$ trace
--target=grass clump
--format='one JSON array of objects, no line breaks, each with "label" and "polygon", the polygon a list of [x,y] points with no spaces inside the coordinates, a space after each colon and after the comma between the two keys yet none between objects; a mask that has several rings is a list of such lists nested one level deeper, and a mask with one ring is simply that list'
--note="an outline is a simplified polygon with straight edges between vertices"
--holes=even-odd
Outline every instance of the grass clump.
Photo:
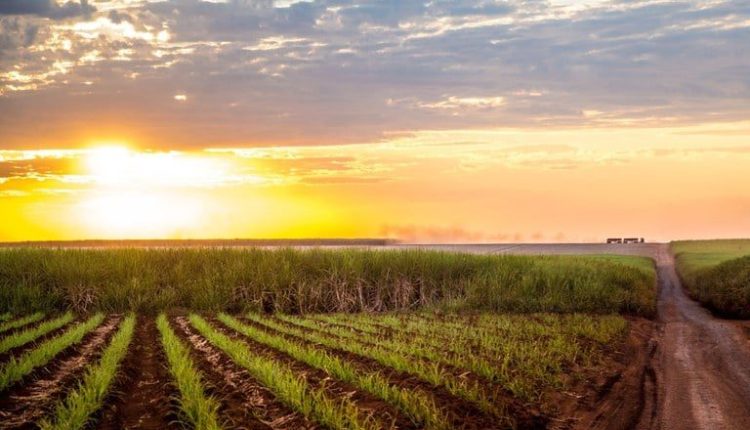
[{"label": "grass clump", "polygon": [[122,312],[132,311],[154,313],[173,308],[235,312],[254,310],[300,313],[411,310],[423,307],[445,307],[492,311],[629,313],[650,316],[655,310],[654,270],[629,260],[595,257],[485,255],[418,250],[300,249],[39,249],[21,248],[0,250],[0,312],[27,312],[39,310],[58,310]]},{"label": "grass clump", "polygon": [[199,370],[197,370],[190,356],[189,350],[179,339],[170,326],[165,314],[160,314],[157,319],[157,325],[168,362],[170,372],[174,378],[175,384],[180,394],[180,410],[186,421],[195,429],[208,430],[216,430],[221,429],[217,413],[220,404],[214,399],[206,395],[203,387],[202,376]]},{"label": "grass clump", "polygon": [[42,336],[71,322],[74,318],[73,314],[69,312],[62,316],[42,323],[35,327],[27,329],[21,332],[15,333],[0,340],[0,354],[4,353],[12,349],[26,344]]},{"label": "grass clump", "polygon": [[96,365],[89,368],[77,388],[68,395],[65,400],[57,405],[52,418],[43,420],[40,424],[40,428],[44,430],[75,430],[84,428],[89,421],[91,415],[101,407],[114,379],[120,363],[126,355],[133,336],[136,319],[134,315],[129,315],[123,321],[118,331],[113,337],[109,345],[104,350],[100,360]]},{"label": "grass clump", "polygon": [[34,349],[19,357],[12,357],[10,361],[0,368],[0,391],[4,390],[30,373],[36,368],[47,364],[52,358],[65,349],[70,346],[80,342],[87,333],[95,329],[104,319],[104,314],[96,314],[84,322],[77,325],[71,328],[59,336],[45,342]]}]

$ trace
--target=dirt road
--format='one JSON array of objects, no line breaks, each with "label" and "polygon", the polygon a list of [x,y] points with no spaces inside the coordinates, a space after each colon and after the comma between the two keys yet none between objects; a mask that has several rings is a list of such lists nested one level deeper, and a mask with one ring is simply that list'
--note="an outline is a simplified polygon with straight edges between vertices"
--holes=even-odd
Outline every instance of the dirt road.
[{"label": "dirt road", "polygon": [[585,244],[521,245],[445,245],[430,247],[438,249],[484,253],[537,254],[619,254],[648,256],[656,261],[659,287],[657,348],[651,363],[656,374],[656,401],[645,399],[644,410],[636,429],[677,430],[687,429],[728,430],[750,429],[750,342],[738,323],[716,318],[685,294],[676,273],[674,259],[666,244],[635,244],[627,245]]},{"label": "dirt road", "polygon": [[659,306],[659,318],[662,326],[655,366],[658,372],[659,400],[652,428],[661,429],[750,429],[750,351],[748,339],[736,323],[715,318],[706,310],[686,296],[682,289],[674,267],[674,260],[665,245],[658,248],[656,256],[658,275],[660,283]]}]

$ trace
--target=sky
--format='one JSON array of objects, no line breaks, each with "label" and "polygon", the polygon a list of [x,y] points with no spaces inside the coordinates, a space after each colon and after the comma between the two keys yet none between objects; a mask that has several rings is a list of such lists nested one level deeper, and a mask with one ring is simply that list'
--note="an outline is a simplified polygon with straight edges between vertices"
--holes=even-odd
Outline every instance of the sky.
[{"label": "sky", "polygon": [[750,1],[460,0],[336,0],[308,1],[0,0],[0,241],[112,238],[218,238],[385,237],[418,242],[595,242],[611,236],[636,236],[651,239],[750,237]]}]

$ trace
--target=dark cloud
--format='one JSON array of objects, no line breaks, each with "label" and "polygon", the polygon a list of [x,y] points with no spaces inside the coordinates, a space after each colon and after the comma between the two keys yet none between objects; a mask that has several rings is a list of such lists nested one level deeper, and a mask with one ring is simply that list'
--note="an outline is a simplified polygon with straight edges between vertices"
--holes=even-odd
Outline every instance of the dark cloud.
[{"label": "dark cloud", "polygon": [[2,0],[0,3],[0,15],[34,15],[58,20],[89,15],[97,9],[88,3],[88,0],[70,1],[60,4],[54,0]]}]

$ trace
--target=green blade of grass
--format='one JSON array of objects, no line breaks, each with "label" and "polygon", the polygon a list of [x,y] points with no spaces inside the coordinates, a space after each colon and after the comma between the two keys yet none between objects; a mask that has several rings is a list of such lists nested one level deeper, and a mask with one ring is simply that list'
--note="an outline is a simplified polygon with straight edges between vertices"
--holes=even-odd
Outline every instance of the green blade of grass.
[{"label": "green blade of grass", "polygon": [[78,387],[66,397],[64,401],[58,404],[51,419],[42,421],[39,425],[44,430],[77,430],[83,428],[88,422],[91,415],[101,407],[114,379],[120,363],[126,355],[133,335],[136,320],[134,315],[129,315],[124,320],[119,330],[113,337],[110,343],[105,349],[99,362],[88,370]]}]

